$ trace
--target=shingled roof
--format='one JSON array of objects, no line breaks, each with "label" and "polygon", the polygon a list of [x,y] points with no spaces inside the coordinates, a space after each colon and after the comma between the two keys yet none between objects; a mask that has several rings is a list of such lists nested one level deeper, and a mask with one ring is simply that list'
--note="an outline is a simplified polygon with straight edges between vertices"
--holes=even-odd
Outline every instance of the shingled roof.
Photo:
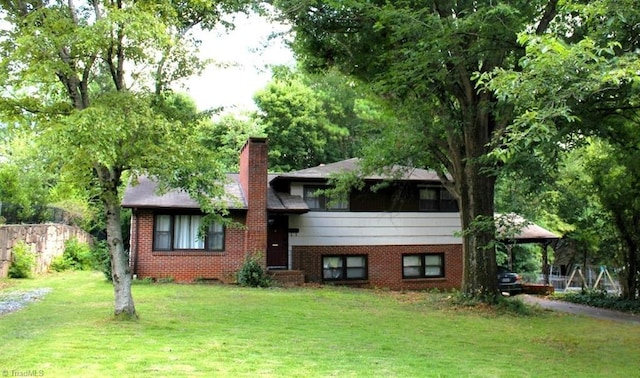
[{"label": "shingled roof", "polygon": [[516,214],[511,213],[509,214],[495,214],[496,223],[498,238],[502,240],[518,243],[543,243],[561,239],[562,237],[542,227],[535,224]]},{"label": "shingled roof", "polygon": [[[330,178],[334,175],[340,173],[358,171],[360,168],[360,158],[353,158],[333,163],[322,165],[292,172],[279,174],[273,181],[288,180],[301,180],[305,181],[310,180],[325,180]],[[367,180],[374,180],[395,179],[409,181],[439,181],[438,175],[433,171],[423,169],[394,166],[389,175],[382,175],[374,174],[363,176],[362,179]],[[398,177],[393,176],[398,173]]]},{"label": "shingled roof", "polygon": [[[180,189],[174,189],[162,194],[158,194],[158,182],[146,176],[142,176],[137,179],[137,184],[129,184],[125,191],[122,203],[122,207],[133,208],[168,208],[197,209],[201,206],[185,191]],[[247,205],[237,175],[227,175],[227,182],[225,183],[226,205],[229,209],[246,209]]]},{"label": "shingled roof", "polygon": [[[162,194],[158,194],[158,186],[157,182],[145,176],[140,176],[136,185],[128,185],[125,191],[122,206],[126,208],[154,208],[199,209],[199,204],[193,199],[189,195],[186,191],[179,189],[174,189]],[[308,207],[301,197],[275,191],[265,183],[265,187],[267,190],[267,210],[277,212],[302,213],[309,211]],[[247,202],[239,181],[239,174],[227,174],[227,182],[225,183],[226,205],[228,209],[239,210],[247,210]],[[268,178],[273,179],[273,175]]]}]

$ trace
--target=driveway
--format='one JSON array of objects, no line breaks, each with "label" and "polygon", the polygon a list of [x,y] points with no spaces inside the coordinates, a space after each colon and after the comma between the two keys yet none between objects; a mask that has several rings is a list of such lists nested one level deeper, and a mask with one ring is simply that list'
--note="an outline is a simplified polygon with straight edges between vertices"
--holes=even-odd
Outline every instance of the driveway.
[{"label": "driveway", "polygon": [[617,311],[597,308],[589,306],[556,300],[550,300],[543,297],[525,294],[516,296],[525,303],[554,311],[569,313],[578,315],[589,316],[594,318],[629,323],[640,325],[640,316]]}]

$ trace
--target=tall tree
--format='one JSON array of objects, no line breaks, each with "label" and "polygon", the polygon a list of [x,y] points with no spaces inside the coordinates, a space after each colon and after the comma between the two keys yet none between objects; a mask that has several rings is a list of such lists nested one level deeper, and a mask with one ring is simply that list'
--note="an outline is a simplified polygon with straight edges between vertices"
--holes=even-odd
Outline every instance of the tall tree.
[{"label": "tall tree", "polygon": [[400,123],[388,126],[374,149],[381,166],[395,163],[436,169],[445,185],[459,201],[463,231],[464,269],[462,291],[469,296],[494,302],[498,295],[494,247],[495,229],[493,221],[496,173],[500,166],[489,154],[499,143],[512,119],[510,107],[499,103],[491,90],[478,88],[478,79],[483,72],[491,72],[497,67],[516,67],[524,49],[517,42],[517,33],[531,27],[543,34],[556,14],[557,1],[514,1],[492,2],[464,1],[369,1],[361,0],[339,1],[299,1],[281,0],[275,3],[294,27],[295,35],[294,48],[300,61],[310,70],[333,66],[368,83],[393,107]]},{"label": "tall tree", "polygon": [[47,160],[34,139],[35,135],[31,130],[24,130],[18,133],[0,135],[0,184],[0,224],[2,220],[12,223],[23,223],[38,222],[46,219],[46,206],[48,202],[48,190],[54,183],[53,174],[47,171]]},{"label": "tall tree", "polygon": [[220,21],[220,17],[226,12],[245,10],[250,1],[239,0],[219,1],[133,1],[129,0],[59,1],[34,0],[30,1],[0,1],[4,28],[0,37],[0,80],[3,84],[0,100],[0,111],[5,122],[26,121],[37,128],[39,136],[58,157],[60,168],[80,186],[94,186],[105,211],[107,241],[111,256],[115,299],[114,314],[119,317],[136,317],[136,312],[131,291],[131,276],[127,256],[124,250],[120,222],[120,201],[123,173],[129,169],[135,178],[137,174],[145,173],[158,177],[165,186],[183,186],[208,209],[213,211],[213,205],[206,201],[206,194],[215,195],[221,193],[215,179],[222,177],[222,170],[193,136],[200,124],[182,118],[164,103],[170,82],[197,72],[203,66],[195,54],[195,40],[187,33],[195,26],[210,28]]},{"label": "tall tree", "polygon": [[518,70],[501,68],[489,75],[488,87],[500,98],[511,103],[517,115],[509,129],[509,139],[501,153],[506,160],[531,149],[531,141],[535,140],[546,152],[542,154],[552,167],[557,151],[601,139],[599,153],[590,155],[587,175],[591,180],[590,187],[599,204],[608,214],[626,251],[623,263],[626,289],[624,295],[629,299],[638,297],[638,256],[637,225],[640,214],[635,203],[633,190],[639,172],[635,163],[638,159],[638,134],[640,123],[640,56],[638,52],[640,47],[640,11],[632,1],[615,1],[603,0],[591,2],[567,2],[570,12],[563,13],[552,34],[546,35],[521,34],[519,40],[526,48]]},{"label": "tall tree", "polygon": [[292,72],[284,68],[277,71],[274,79],[254,95],[254,100],[260,110],[256,116],[270,140],[269,162],[271,169],[278,171],[286,171],[302,169],[336,160],[336,141],[346,139],[350,131],[342,125],[332,122],[336,119],[330,119],[330,106],[335,104],[324,100],[321,96],[322,91],[316,90],[307,84],[301,74]]}]

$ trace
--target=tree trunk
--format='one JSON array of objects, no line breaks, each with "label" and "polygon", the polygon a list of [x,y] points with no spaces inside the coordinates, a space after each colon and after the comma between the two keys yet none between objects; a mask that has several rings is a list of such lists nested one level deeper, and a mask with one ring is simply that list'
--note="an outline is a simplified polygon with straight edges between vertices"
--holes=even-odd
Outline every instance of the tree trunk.
[{"label": "tree trunk", "polygon": [[625,285],[622,285],[623,289],[622,296],[624,299],[633,300],[637,299],[638,287],[638,264],[637,247],[636,243],[631,242],[627,241],[626,264],[626,271],[624,277],[625,281]]},{"label": "tree trunk", "polygon": [[118,317],[137,317],[131,290],[132,278],[127,254],[124,251],[120,218],[120,203],[114,204],[105,204],[107,217],[107,241],[111,258],[112,277],[113,281],[115,300],[114,316]]},{"label": "tree trunk", "polygon": [[638,290],[638,256],[637,252],[640,244],[637,238],[638,223],[635,217],[627,218],[624,215],[626,209],[613,208],[612,211],[614,215],[614,222],[623,240],[624,256],[624,270],[620,282],[622,290],[621,296],[625,299],[634,300],[637,298]]},{"label": "tree trunk", "polygon": [[460,188],[460,214],[463,233],[463,273],[462,292],[467,296],[491,303],[495,302],[499,295],[497,280],[497,271],[495,249],[494,196],[495,177],[484,176],[478,167],[472,169],[469,165],[465,169]]},{"label": "tree trunk", "polygon": [[495,304],[500,294],[498,290],[495,248],[494,192],[496,179],[495,168],[487,159],[486,154],[490,151],[492,134],[496,129],[495,117],[491,113],[492,95],[486,92],[476,93],[474,85],[463,70],[459,80],[466,84],[460,87],[467,89],[457,95],[461,105],[462,139],[450,138],[449,146],[453,163],[453,170],[457,188],[463,237],[463,273],[462,292],[468,297]]},{"label": "tree trunk", "polygon": [[107,225],[106,227],[107,239],[111,260],[112,276],[112,280],[114,288],[115,304],[114,315],[118,318],[137,318],[137,314],[135,308],[131,290],[132,280],[131,272],[128,257],[124,250],[120,214],[120,204],[118,192],[120,181],[120,173],[112,170],[102,167],[97,169],[100,179],[102,187],[102,199],[104,205]]}]

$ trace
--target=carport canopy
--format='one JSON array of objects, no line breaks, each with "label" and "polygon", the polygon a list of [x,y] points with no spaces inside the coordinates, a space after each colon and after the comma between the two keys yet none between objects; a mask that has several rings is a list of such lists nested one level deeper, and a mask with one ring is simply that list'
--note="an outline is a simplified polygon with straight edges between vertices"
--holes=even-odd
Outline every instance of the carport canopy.
[{"label": "carport canopy", "polygon": [[509,268],[512,269],[512,253],[511,249],[513,245],[518,244],[534,243],[541,244],[543,248],[542,259],[542,271],[544,278],[544,284],[549,285],[549,274],[548,253],[547,249],[550,245],[554,250],[562,237],[513,213],[508,214],[495,214],[496,231],[498,240],[504,242],[507,246],[509,254]]}]

